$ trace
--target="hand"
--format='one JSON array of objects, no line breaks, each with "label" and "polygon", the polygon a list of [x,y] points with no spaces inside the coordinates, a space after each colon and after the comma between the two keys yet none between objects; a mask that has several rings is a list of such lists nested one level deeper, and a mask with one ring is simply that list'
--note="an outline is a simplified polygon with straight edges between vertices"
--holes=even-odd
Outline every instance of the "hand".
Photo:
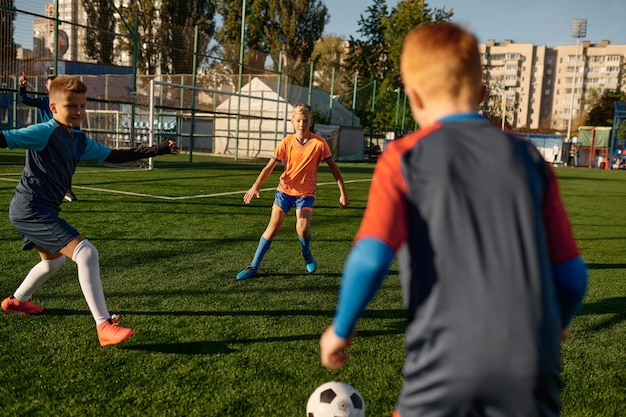
[{"label": "hand", "polygon": [[322,366],[323,366],[329,369],[340,369],[346,361],[350,359],[350,354],[343,353],[343,349],[350,346],[352,342],[352,338],[348,339],[343,339],[336,335],[334,326],[330,325],[325,331],[320,338],[320,354]]},{"label": "hand", "polygon": [[349,200],[347,196],[343,195],[341,195],[339,201],[340,208],[346,208],[349,204]]},{"label": "hand", "polygon": [[260,192],[257,187],[253,186],[246,192],[243,198],[243,200],[245,204],[249,204],[252,200],[254,198],[260,198]]},{"label": "hand", "polygon": [[162,155],[167,154],[178,155],[180,150],[176,141],[170,139],[170,140],[165,141],[161,142],[157,145],[157,155]]}]

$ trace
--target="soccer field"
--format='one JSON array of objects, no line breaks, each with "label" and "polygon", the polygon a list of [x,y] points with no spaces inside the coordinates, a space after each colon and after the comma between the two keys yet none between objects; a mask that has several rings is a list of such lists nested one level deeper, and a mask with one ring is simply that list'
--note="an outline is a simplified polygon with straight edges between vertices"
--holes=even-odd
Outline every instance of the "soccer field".
[{"label": "soccer field", "polygon": [[[339,192],[328,169],[322,167],[312,226],[312,249],[320,265],[313,276],[305,272],[291,212],[265,259],[258,278],[238,282],[233,276],[249,262],[267,222],[280,169],[266,183],[260,199],[245,207],[241,199],[260,171],[262,164],[214,162],[193,164],[166,164],[177,159],[167,156],[152,171],[80,165],[72,184],[80,203],[63,203],[61,215],[92,241],[99,251],[104,289],[110,311],[122,314],[122,324],[134,328],[138,335],[121,345],[103,348],[98,345],[94,324],[79,287],[74,262],[69,262],[35,293],[35,300],[47,310],[39,317],[0,313],[0,415],[29,416],[304,416],[307,397],[321,383],[335,379],[351,384],[364,396],[368,416],[390,416],[401,382],[400,370],[404,359],[403,331],[404,319],[396,263],[392,264],[390,275],[358,326],[358,336],[351,350],[354,359],[339,371],[328,371],[319,364],[318,336],[332,319],[342,267],[365,206],[373,164],[340,163],[351,202],[349,209],[338,209]],[[626,383],[626,225],[621,215],[626,201],[626,172],[563,168],[557,170],[565,202],[590,273],[590,285],[584,307],[572,326],[572,337],[563,347],[563,416],[616,416],[624,413],[623,396]],[[11,294],[38,259],[36,252],[20,252],[21,239],[9,223],[6,210],[22,167],[5,164],[0,167],[0,200],[6,214],[0,217],[0,298]]]}]

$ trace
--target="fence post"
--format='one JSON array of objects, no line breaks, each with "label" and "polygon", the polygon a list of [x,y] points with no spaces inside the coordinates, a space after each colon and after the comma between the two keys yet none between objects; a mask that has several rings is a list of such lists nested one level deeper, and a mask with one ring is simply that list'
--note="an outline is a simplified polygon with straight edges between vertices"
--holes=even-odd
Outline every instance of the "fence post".
[{"label": "fence post", "polygon": [[192,85],[195,89],[192,89],[191,104],[190,136],[190,142],[189,157],[188,161],[191,163],[193,159],[193,152],[195,137],[195,115],[196,93],[195,87],[197,86],[197,58],[198,54],[199,34],[199,27],[196,25],[194,29],[194,45],[192,71]]}]

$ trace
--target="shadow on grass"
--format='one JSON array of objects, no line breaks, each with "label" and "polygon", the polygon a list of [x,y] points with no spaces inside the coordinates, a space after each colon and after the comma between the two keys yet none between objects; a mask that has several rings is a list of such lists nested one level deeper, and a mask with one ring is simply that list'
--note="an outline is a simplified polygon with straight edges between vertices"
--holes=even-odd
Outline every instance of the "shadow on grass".
[{"label": "shadow on grass", "polygon": [[606,329],[623,322],[626,321],[626,297],[612,297],[592,303],[588,303],[584,304],[577,316],[604,316],[608,315],[609,317],[589,328],[589,330],[598,331]]},{"label": "shadow on grass", "polygon": [[[233,339],[225,341],[203,341],[176,343],[166,343],[146,344],[127,346],[120,346],[120,349],[163,353],[168,354],[195,355],[210,355],[235,353],[239,351],[230,347],[230,345],[249,345],[261,343],[286,343],[291,342],[314,341],[319,340],[321,334],[305,334],[301,335],[277,336],[259,338],[237,339]],[[361,338],[385,336],[401,334],[404,329],[403,325],[393,324],[388,329],[382,330],[357,332],[357,337]]]},{"label": "shadow on grass", "polygon": [[588,269],[598,270],[613,269],[626,269],[626,263],[611,264],[595,263],[588,263],[590,264],[586,264]]},{"label": "shadow on grass", "polygon": [[171,343],[144,344],[129,346],[120,346],[120,349],[151,352],[155,352],[169,354],[198,355],[205,355],[228,354],[236,352],[236,350],[232,349],[228,346],[229,342],[219,341],[199,341],[195,342]]}]

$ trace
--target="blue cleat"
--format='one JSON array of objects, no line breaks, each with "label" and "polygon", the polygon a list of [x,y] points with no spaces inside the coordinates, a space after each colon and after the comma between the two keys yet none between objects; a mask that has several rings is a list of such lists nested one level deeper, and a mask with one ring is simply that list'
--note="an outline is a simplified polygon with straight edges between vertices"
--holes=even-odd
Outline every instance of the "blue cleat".
[{"label": "blue cleat", "polygon": [[240,280],[247,279],[253,277],[257,274],[257,269],[251,266],[248,266],[243,270],[239,272],[236,276],[236,279]]},{"label": "blue cleat", "polygon": [[307,271],[311,273],[315,272],[317,268],[317,263],[314,257],[311,252],[310,252],[305,254],[305,253],[302,254],[305,262]]}]

